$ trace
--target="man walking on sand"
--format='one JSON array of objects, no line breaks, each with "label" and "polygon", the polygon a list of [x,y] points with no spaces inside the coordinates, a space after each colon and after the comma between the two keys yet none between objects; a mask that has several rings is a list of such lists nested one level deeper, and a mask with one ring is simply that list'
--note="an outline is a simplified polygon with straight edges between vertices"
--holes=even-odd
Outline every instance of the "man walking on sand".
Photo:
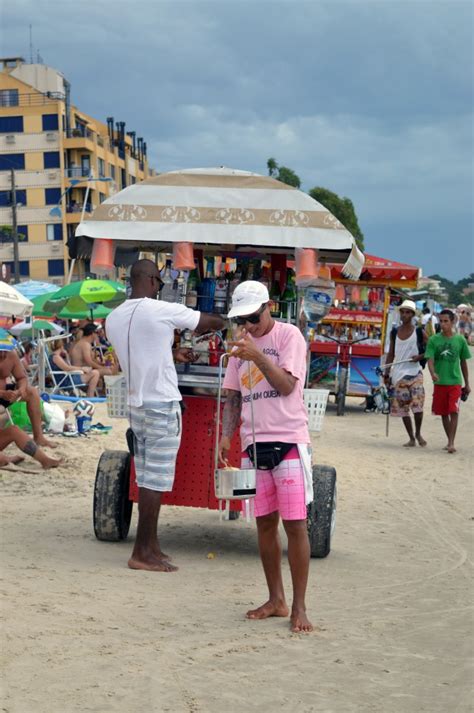
[{"label": "man walking on sand", "polygon": [[[428,342],[425,355],[428,359],[428,366],[434,385],[432,411],[434,415],[441,416],[444,429],[448,439],[445,449],[448,453],[452,454],[456,452],[454,442],[458,424],[458,417],[461,397],[463,392],[466,399],[470,392],[469,377],[466,360],[471,358],[470,350],[464,337],[460,334],[456,334],[454,330],[455,313],[448,309],[443,309],[440,314],[440,319],[441,332],[431,337]],[[464,378],[464,386],[462,389],[462,378]]]},{"label": "man walking on sand", "polygon": [[[394,392],[390,412],[392,416],[401,417],[409,437],[409,441],[403,445],[406,447],[416,447],[416,442],[423,447],[427,445],[421,433],[425,393],[424,389],[422,367],[420,362],[423,357],[424,348],[427,338],[422,329],[413,324],[416,311],[416,304],[410,300],[406,300],[399,306],[400,326],[392,330],[390,337],[390,346],[386,363],[391,364],[395,362],[394,366],[386,368],[384,378],[387,383],[391,377]],[[410,414],[410,410],[413,414],[415,429]]]},{"label": "man walking on sand", "polygon": [[308,633],[313,627],[306,614],[305,597],[309,570],[310,550],[306,521],[306,504],[313,499],[310,448],[307,413],[303,399],[303,391],[306,369],[306,343],[299,330],[293,325],[277,322],[271,317],[268,290],[263,284],[255,281],[246,281],[237,286],[233,294],[230,315],[243,328],[240,339],[234,343],[223,385],[227,393],[223,416],[223,427],[218,456],[225,463],[232,439],[241,419],[242,468],[251,467],[249,458],[253,457],[251,399],[253,403],[257,452],[257,492],[253,502],[256,519],[260,555],[269,591],[269,600],[261,606],[247,612],[247,619],[263,619],[274,616],[286,617],[289,613],[284,591],[281,568],[282,551],[278,528],[281,516],[288,539],[288,555],[293,587],[293,599],[291,613],[291,631]]},{"label": "man walking on sand", "polygon": [[162,493],[173,490],[176,458],[181,438],[181,400],[174,361],[189,362],[196,360],[191,349],[172,350],[175,329],[195,330],[202,333],[223,328],[224,322],[221,317],[192,310],[180,304],[157,300],[157,296],[163,285],[156,264],[149,260],[138,260],[131,268],[130,278],[132,290],[130,298],[112,312],[106,319],[106,334],[116,352],[127,382],[130,412],[130,425],[134,435],[134,458],[137,484],[139,489],[139,515],[135,545],[127,566],[133,569],[166,572],[178,570],[160,547],[157,532]]}]

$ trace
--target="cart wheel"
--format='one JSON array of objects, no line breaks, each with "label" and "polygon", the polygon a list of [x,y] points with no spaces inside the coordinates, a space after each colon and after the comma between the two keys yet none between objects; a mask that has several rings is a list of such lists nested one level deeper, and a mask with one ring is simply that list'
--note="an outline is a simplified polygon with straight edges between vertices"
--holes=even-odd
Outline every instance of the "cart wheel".
[{"label": "cart wheel", "polygon": [[314,499],[307,507],[307,524],[310,543],[311,557],[324,558],[329,554],[331,547],[331,541],[335,530],[336,518],[336,501],[337,497],[336,482],[336,469],[330,466],[314,465],[313,470]]},{"label": "cart wheel", "polygon": [[93,520],[95,536],[101,541],[118,541],[126,539],[128,534],[132,515],[133,502],[129,498],[130,456],[128,452],[108,450],[102,453],[97,467],[94,493]]},{"label": "cart wheel", "polygon": [[337,416],[344,416],[347,385],[348,369],[344,367],[340,369],[339,373],[338,388],[336,396],[337,412]]}]

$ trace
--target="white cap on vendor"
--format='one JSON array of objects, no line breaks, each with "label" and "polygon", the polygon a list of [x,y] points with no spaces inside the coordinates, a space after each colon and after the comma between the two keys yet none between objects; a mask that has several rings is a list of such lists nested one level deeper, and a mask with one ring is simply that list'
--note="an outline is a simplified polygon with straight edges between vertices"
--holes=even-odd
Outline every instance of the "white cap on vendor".
[{"label": "white cap on vendor", "polygon": [[232,318],[242,316],[250,315],[258,311],[263,303],[268,303],[270,299],[267,287],[262,283],[251,280],[240,283],[235,289],[232,296],[232,305],[227,317]]},{"label": "white cap on vendor", "polygon": [[416,305],[414,301],[406,299],[402,303],[398,308],[400,310],[404,309],[405,310],[409,310],[413,312],[415,315],[416,311]]}]

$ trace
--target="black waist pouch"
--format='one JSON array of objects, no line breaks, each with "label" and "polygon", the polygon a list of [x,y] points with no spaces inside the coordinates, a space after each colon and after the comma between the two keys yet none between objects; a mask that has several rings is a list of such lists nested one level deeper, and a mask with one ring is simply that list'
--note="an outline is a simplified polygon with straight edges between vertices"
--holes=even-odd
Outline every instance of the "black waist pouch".
[{"label": "black waist pouch", "polygon": [[[262,442],[256,443],[257,461],[256,468],[263,470],[271,470],[277,467],[281,462],[285,456],[296,444],[277,442]],[[254,455],[253,444],[247,447],[246,451],[253,465],[255,465],[254,460]]]}]

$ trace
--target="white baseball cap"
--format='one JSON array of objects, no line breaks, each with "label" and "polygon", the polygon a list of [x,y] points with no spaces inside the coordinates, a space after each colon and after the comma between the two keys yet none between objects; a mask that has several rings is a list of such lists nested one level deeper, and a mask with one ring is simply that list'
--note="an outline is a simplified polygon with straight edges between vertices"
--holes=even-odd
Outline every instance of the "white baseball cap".
[{"label": "white baseball cap", "polygon": [[398,308],[399,310],[404,309],[413,311],[414,314],[416,314],[416,305],[414,301],[406,299],[403,302]]},{"label": "white baseball cap", "polygon": [[232,318],[245,315],[250,315],[258,311],[263,304],[269,302],[270,299],[267,287],[262,283],[251,280],[240,283],[235,289],[232,296],[232,305],[227,317]]}]

